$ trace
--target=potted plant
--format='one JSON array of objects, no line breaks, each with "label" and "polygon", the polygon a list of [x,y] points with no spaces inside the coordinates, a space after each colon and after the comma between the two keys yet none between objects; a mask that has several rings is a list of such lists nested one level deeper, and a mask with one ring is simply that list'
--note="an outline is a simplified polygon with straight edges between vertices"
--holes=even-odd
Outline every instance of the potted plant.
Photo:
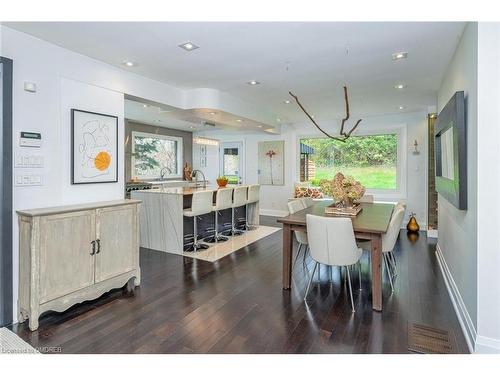
[{"label": "potted plant", "polygon": [[219,188],[223,188],[227,185],[229,180],[228,179],[226,176],[220,176],[216,179],[217,185],[218,183]]}]

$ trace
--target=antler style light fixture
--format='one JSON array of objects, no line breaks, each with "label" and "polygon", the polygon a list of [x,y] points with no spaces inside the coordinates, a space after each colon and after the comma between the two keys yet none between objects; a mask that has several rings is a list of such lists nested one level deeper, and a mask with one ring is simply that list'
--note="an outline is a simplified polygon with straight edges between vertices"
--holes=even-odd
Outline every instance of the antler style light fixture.
[{"label": "antler style light fixture", "polygon": [[350,116],[349,108],[348,93],[347,88],[348,87],[344,86],[344,96],[345,102],[346,116],[342,119],[340,133],[340,137],[334,136],[331,135],[321,128],[303,106],[296,95],[291,92],[288,93],[294,98],[298,105],[311,121],[317,128],[319,130],[329,138],[343,142],[347,140],[358,126],[362,120],[362,119],[357,120],[356,124],[352,128],[351,130],[347,132],[344,130],[345,122],[349,120]]}]

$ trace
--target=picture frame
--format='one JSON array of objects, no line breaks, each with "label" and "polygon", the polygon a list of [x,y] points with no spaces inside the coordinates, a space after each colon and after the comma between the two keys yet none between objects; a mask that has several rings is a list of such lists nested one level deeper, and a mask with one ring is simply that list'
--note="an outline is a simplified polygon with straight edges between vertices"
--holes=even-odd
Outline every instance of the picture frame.
[{"label": "picture frame", "polygon": [[115,183],[118,182],[118,116],[99,113],[71,108],[71,184]]}]

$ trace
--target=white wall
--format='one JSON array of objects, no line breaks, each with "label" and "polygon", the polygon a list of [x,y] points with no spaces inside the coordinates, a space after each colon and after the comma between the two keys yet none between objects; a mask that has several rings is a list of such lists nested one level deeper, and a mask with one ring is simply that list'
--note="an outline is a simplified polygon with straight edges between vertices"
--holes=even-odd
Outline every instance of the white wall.
[{"label": "white wall", "polygon": [[466,335],[471,342],[475,336],[477,324],[477,305],[476,301],[477,281],[477,258],[476,254],[477,240],[477,108],[477,24],[471,23],[467,25],[438,92],[438,112],[443,108],[456,91],[464,90],[466,102],[467,152],[468,195],[467,202],[467,210],[459,210],[438,194],[438,225],[439,231],[438,240],[439,250],[442,254],[448,270],[454,297],[459,308],[459,315],[465,328]]},{"label": "white wall", "polygon": [[[18,147],[18,137],[21,130],[42,132],[43,147],[35,152],[44,155],[44,186],[14,187],[13,204],[14,210],[124,198],[123,166],[124,108],[124,93],[171,105],[183,105],[184,96],[182,91],[172,87],[116,68],[13,30],[1,25],[2,55],[14,60],[13,93],[13,143],[14,155],[29,152]],[[119,116],[119,183],[79,186],[71,186],[70,181],[70,129],[69,110],[73,107]],[[18,265],[18,230],[16,213],[14,215],[13,252],[14,316],[17,319]],[[37,83],[37,93],[29,93],[23,90],[24,81]],[[31,169],[32,173],[39,173],[40,170]],[[16,174],[21,170],[15,168]]]},{"label": "white wall", "polygon": [[[401,158],[404,162],[403,171],[405,190],[399,194],[376,194],[376,199],[381,200],[394,201],[400,199],[407,199],[408,212],[415,212],[421,227],[425,229],[426,219],[426,177],[427,143],[426,139],[427,123],[426,113],[393,114],[395,115],[376,116],[364,118],[362,124],[356,134],[389,130],[397,130],[403,135],[403,149]],[[218,139],[225,142],[236,141],[243,141],[245,145],[246,175],[246,183],[258,183],[257,164],[257,158],[258,142],[268,140],[285,140],[285,184],[281,186],[262,186],[260,206],[262,214],[282,215],[287,213],[287,199],[293,195],[294,183],[298,181],[298,143],[300,138],[310,136],[321,136],[320,132],[316,130],[312,124],[304,123],[291,126],[283,126],[281,135],[274,135],[262,133],[256,134],[247,134],[212,131],[199,132],[195,134]],[[420,155],[412,155],[414,139],[419,143]]]},{"label": "white wall", "polygon": [[500,135],[500,23],[479,23],[478,28],[478,121],[477,180],[478,184],[477,201],[477,216],[478,220],[477,233],[477,324],[476,353],[500,353],[500,279],[499,275],[500,263],[500,239],[498,235],[500,227],[500,149],[499,145]]}]

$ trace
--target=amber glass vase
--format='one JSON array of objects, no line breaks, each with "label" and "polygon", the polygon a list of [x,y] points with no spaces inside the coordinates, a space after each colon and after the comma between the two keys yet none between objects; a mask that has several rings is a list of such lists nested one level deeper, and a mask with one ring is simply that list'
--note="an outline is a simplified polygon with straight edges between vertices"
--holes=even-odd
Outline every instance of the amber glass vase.
[{"label": "amber glass vase", "polygon": [[416,220],[415,215],[416,214],[412,213],[409,221],[407,225],[407,230],[410,232],[418,232],[420,228]]}]

